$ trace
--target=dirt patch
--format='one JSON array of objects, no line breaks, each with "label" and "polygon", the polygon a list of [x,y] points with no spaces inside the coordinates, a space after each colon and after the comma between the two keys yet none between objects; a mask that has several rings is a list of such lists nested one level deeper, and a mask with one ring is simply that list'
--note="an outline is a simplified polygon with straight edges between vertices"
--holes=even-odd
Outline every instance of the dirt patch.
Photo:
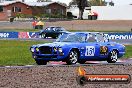
[{"label": "dirt patch", "polygon": [[[130,84],[87,84],[84,86],[80,86],[76,81],[77,74],[77,70],[79,66],[68,66],[62,65],[64,66],[41,66],[23,67],[11,67],[7,68],[3,67],[0,68],[0,88],[81,88],[79,87],[86,88],[128,88],[132,87],[132,80]],[[130,74],[132,77],[132,65],[126,64],[125,66],[124,64],[116,65],[108,64],[110,65],[105,65],[99,64],[101,65],[87,65],[83,66],[85,70],[86,70],[88,74]]]}]

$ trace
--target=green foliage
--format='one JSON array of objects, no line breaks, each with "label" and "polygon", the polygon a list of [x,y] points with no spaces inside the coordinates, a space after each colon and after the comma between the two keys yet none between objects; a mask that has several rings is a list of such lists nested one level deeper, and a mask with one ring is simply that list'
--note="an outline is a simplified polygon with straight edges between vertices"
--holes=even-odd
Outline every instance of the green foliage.
[{"label": "green foliage", "polygon": [[25,14],[17,13],[16,16],[18,18],[31,18],[33,16],[30,14]]},{"label": "green foliage", "polygon": [[64,15],[57,13],[59,14],[39,14],[34,16],[35,19],[48,18],[65,18],[65,15]]},{"label": "green foliage", "polygon": [[89,0],[90,5],[93,6],[105,6],[106,2],[102,0]]}]

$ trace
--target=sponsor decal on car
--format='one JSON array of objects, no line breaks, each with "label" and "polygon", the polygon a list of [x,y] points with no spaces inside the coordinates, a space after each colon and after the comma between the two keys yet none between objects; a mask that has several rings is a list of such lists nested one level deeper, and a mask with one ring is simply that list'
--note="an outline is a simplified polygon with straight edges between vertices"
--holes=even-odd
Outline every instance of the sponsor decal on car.
[{"label": "sponsor decal on car", "polygon": [[103,55],[107,54],[108,50],[108,47],[106,46],[101,46],[100,49],[100,54],[104,54]]}]

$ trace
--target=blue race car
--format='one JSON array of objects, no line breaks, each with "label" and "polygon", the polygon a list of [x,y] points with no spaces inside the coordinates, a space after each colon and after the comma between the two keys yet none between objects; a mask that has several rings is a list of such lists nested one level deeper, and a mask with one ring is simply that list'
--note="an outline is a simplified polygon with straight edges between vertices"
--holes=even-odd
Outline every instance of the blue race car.
[{"label": "blue race car", "polygon": [[41,44],[31,46],[30,51],[31,49],[32,55],[38,65],[45,65],[50,61],[61,61],[65,62],[70,65],[71,64],[76,64],[77,62],[81,64],[83,64],[87,61],[106,61],[109,63],[114,63],[116,62],[118,58],[122,57],[125,53],[125,47],[124,45],[113,42],[109,42],[109,39],[102,33],[95,33],[90,32],[86,33],[82,32],[77,32],[73,33],[65,33],[59,36],[59,38],[55,41],[57,42]]}]

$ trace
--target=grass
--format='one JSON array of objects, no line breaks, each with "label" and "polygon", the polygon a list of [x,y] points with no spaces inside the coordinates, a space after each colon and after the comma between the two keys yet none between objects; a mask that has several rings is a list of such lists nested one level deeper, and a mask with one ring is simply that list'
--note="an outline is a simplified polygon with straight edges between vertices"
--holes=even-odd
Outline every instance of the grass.
[{"label": "grass", "polygon": [[127,45],[126,48],[126,53],[124,57],[127,58],[132,58],[132,45]]},{"label": "grass", "polygon": [[[0,32],[40,32],[40,29],[0,29]],[[69,30],[67,31],[74,32],[79,32],[77,31],[84,32],[132,32],[130,31],[125,31],[127,30],[122,31],[118,29],[116,30],[105,30],[107,31],[103,30],[95,30],[97,29],[91,30],[75,30],[71,29],[73,30]]]},{"label": "grass", "polygon": [[30,46],[35,44],[44,43],[46,42],[42,41],[27,41],[11,40],[0,40],[0,66],[13,65],[22,65],[33,64],[35,63],[33,59],[32,60],[31,52],[29,50]]},{"label": "grass", "polygon": [[130,32],[132,31],[128,31],[124,30],[124,31],[116,29],[117,30],[69,30],[67,31],[74,32],[118,32],[116,33],[121,32],[119,33],[126,32]]},{"label": "grass", "polygon": [[[47,41],[39,41],[23,40],[24,41],[20,40],[0,40],[0,66],[8,66],[6,65],[10,66],[14,65],[12,66],[25,65],[31,65],[35,63],[35,62],[32,58],[32,56],[30,50],[29,51],[30,46],[34,45],[35,44],[39,44],[49,42]],[[126,52],[127,52],[124,57],[124,58],[128,58],[132,57],[132,46],[128,45],[127,47],[126,45]]]},{"label": "grass", "polygon": [[41,30],[39,29],[0,29],[0,32],[39,32]]}]

